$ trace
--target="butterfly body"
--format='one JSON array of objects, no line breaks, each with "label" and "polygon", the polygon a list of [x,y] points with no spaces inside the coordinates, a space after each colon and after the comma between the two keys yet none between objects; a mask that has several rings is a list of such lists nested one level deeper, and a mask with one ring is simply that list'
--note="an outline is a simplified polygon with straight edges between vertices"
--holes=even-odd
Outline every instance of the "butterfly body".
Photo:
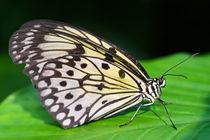
[{"label": "butterfly body", "polygon": [[151,79],[142,66],[132,57],[118,47],[91,33],[83,29],[59,22],[44,20],[36,20],[25,24],[16,32],[12,36],[10,40],[10,46],[9,53],[15,64],[20,64],[25,63],[24,73],[30,77],[32,82],[39,92],[39,98],[43,105],[48,111],[52,117],[60,123],[63,128],[70,128],[78,126],[91,121],[106,118],[130,107],[140,103],[144,100],[148,100],[150,102],[144,106],[153,104],[154,102],[161,94],[160,88],[165,86],[165,79],[161,78],[157,78]]}]

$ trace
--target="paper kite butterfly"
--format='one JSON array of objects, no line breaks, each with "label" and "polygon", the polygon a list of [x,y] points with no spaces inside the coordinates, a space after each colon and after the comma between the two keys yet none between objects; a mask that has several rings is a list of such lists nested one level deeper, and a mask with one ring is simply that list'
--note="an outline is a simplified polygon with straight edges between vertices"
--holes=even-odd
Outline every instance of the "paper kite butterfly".
[{"label": "paper kite butterfly", "polygon": [[[165,105],[163,101],[159,98],[161,94],[161,90],[165,85],[164,75],[159,78],[150,78],[149,76],[142,66],[131,56],[116,46],[97,36],[83,29],[64,23],[46,20],[36,20],[25,23],[17,32],[15,32],[12,36],[9,43],[9,53],[15,64],[20,64],[25,63],[24,73],[30,77],[33,84],[37,89],[39,93],[39,98],[43,105],[54,119],[57,120],[64,129],[75,127],[91,121],[103,119],[142,102],[142,100],[148,100],[150,103],[141,104],[136,112],[139,110],[141,106],[145,106],[153,104],[156,99]],[[169,118],[174,128],[176,128],[171,120],[169,115]],[[127,124],[134,118],[135,114],[130,121]]]}]

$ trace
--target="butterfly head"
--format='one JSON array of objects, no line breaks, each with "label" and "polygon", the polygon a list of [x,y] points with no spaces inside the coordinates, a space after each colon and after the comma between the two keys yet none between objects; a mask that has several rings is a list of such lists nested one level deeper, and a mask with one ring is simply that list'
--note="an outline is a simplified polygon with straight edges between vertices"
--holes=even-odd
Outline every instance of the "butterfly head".
[{"label": "butterfly head", "polygon": [[148,90],[149,94],[154,98],[154,100],[160,97],[161,95],[161,88],[164,88],[165,86],[165,79],[162,77],[158,78],[154,78],[152,79],[147,83],[149,83]]},{"label": "butterfly head", "polygon": [[162,76],[161,78],[157,78],[157,84],[158,84],[160,88],[164,88],[165,86],[165,80]]},{"label": "butterfly head", "polygon": [[149,91],[151,91],[149,92],[154,94],[151,94],[154,98],[159,99],[159,98],[161,95],[161,88],[164,88],[165,86],[165,81],[164,77],[167,76],[180,76],[186,78],[187,78],[187,77],[181,74],[168,74],[169,71],[181,64],[189,59],[194,56],[198,54],[199,53],[196,53],[194,54],[189,57],[188,57],[179,63],[170,68],[164,72],[162,76],[159,78],[155,78],[151,79],[149,83],[150,83],[150,87],[151,87]]}]

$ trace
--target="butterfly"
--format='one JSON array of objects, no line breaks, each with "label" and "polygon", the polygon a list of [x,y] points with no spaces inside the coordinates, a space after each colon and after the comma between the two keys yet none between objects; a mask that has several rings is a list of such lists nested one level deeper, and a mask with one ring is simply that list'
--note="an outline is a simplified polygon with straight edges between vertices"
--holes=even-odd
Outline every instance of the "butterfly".
[{"label": "butterfly", "polygon": [[[164,75],[159,78],[150,78],[149,76],[141,64],[130,55],[115,45],[91,33],[84,29],[60,22],[47,20],[34,20],[26,23],[17,31],[13,34],[9,42],[9,53],[12,59],[15,64],[26,64],[24,68],[24,73],[29,76],[33,84],[38,91],[40,100],[43,105],[48,111],[51,116],[65,129],[79,126],[89,122],[106,118],[140,103],[145,99],[149,102],[145,104],[141,104],[135,113],[143,106],[152,105],[156,99],[165,105],[165,102],[160,99],[161,93],[161,88],[165,87],[165,82]],[[176,127],[168,116],[175,129]],[[130,121],[124,125],[128,124],[134,117],[134,115]]]}]

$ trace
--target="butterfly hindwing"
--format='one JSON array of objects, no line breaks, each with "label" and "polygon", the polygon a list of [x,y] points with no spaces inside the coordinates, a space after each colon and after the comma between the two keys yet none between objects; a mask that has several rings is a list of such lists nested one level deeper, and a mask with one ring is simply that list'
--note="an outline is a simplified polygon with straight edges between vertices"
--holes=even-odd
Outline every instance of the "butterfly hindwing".
[{"label": "butterfly hindwing", "polygon": [[141,93],[145,91],[146,86],[144,81],[149,77],[140,64],[129,55],[114,45],[82,29],[58,22],[39,20],[26,23],[15,33],[13,35],[10,41],[10,55],[15,63],[18,64],[25,63],[26,65],[24,71],[32,80],[33,83],[38,90],[40,99],[42,103],[49,112],[53,118],[57,120],[64,128],[68,128],[75,127],[89,121],[105,118],[140,102],[142,99]]},{"label": "butterfly hindwing", "polygon": [[[125,105],[137,103],[139,102],[133,102],[139,99],[140,101],[139,91],[137,86],[128,84],[118,80],[119,75],[115,74],[104,75],[101,71],[101,64],[91,64],[93,61],[80,57],[81,61],[76,61],[74,66],[69,66],[68,62],[72,63],[70,62],[74,59],[69,58],[64,58],[63,62],[57,61],[52,61],[45,65],[42,71],[37,85],[40,95],[40,99],[45,107],[53,117],[55,119],[65,128],[75,127],[89,121],[105,117],[119,109],[124,103]],[[81,62],[85,62],[87,65],[86,69],[82,68]],[[113,65],[109,64],[111,69],[120,69]],[[124,76],[128,77],[127,72]],[[117,76],[115,77],[109,77],[112,76]]]}]

